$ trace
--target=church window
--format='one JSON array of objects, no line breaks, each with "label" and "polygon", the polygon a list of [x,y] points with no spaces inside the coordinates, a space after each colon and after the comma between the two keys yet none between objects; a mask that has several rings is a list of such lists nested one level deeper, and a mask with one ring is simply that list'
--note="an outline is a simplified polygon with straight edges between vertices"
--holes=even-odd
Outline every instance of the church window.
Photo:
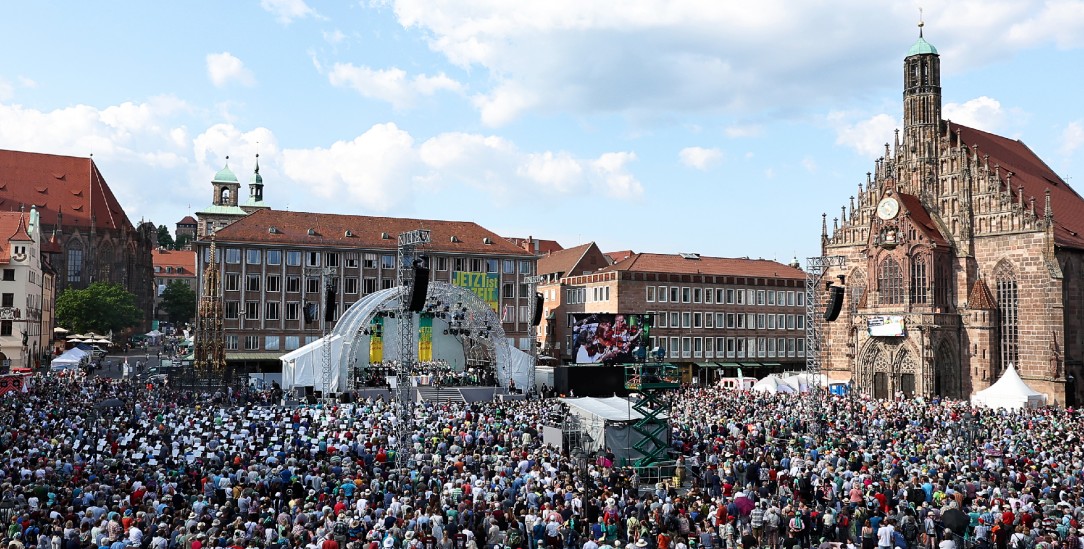
[{"label": "church window", "polygon": [[903,276],[899,264],[892,258],[887,258],[882,262],[879,270],[878,285],[878,290],[880,298],[880,304],[885,305],[894,305],[903,304]]},{"label": "church window", "polygon": [[999,362],[1000,370],[1004,371],[1010,364],[1017,365],[1019,357],[1018,339],[1019,335],[1018,322],[1018,284],[1011,266],[1006,263],[1002,263],[995,269],[996,289],[996,296],[998,307],[998,324]]},{"label": "church window", "polygon": [[943,259],[936,262],[936,276],[934,286],[934,299],[936,305],[945,306],[950,305],[951,297],[951,275],[952,267],[949,259]]},{"label": "church window", "polygon": [[80,244],[74,244],[68,249],[67,268],[67,279],[69,283],[78,283],[82,281],[82,276],[84,252]]},{"label": "church window", "polygon": [[928,302],[928,291],[926,261],[922,256],[915,256],[911,262],[911,270],[910,287],[911,303],[916,304],[924,304]]}]

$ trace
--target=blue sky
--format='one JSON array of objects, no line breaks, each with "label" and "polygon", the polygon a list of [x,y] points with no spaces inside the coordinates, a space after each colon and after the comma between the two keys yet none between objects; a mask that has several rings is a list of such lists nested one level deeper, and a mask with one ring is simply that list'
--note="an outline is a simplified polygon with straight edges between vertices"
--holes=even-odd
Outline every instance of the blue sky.
[{"label": "blue sky", "polygon": [[[605,249],[790,259],[817,253],[821,211],[836,217],[900,124],[902,59],[917,37],[918,3],[833,0],[823,2],[640,0],[621,1],[377,0],[366,1],[268,0],[169,3],[109,1],[99,3],[40,1],[10,4],[0,25],[0,148],[94,157],[131,218],[170,225],[211,202],[210,178],[226,161],[247,184],[258,146],[266,199],[275,209],[471,220],[504,235],[552,238],[569,247],[593,239]],[[1084,185],[1084,101],[1080,100],[1084,59],[1084,2],[1061,0],[924,0],[925,36],[941,53],[945,118],[1025,141],[1073,186]]]}]

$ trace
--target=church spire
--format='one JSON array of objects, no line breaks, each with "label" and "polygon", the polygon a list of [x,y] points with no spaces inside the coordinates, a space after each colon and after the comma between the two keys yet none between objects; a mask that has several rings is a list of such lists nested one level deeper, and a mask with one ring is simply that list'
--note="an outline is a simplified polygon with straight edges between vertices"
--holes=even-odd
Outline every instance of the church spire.
[{"label": "church spire", "polygon": [[[920,15],[919,30],[920,36],[910,49],[904,61],[904,88],[903,92],[904,108],[902,153],[912,166],[933,166],[939,154],[941,130],[942,98],[940,83],[940,63],[937,49],[924,39],[923,32],[924,23]],[[905,189],[912,194],[923,195],[925,189],[921,188],[927,183],[927,179],[923,173],[914,183],[918,188]]]}]

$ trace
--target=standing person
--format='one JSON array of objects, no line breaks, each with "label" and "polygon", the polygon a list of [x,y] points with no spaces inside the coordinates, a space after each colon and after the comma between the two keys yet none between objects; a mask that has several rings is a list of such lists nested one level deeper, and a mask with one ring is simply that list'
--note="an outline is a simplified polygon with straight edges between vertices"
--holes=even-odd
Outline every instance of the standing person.
[{"label": "standing person", "polygon": [[877,531],[877,543],[878,549],[892,549],[893,545],[893,536],[895,532],[891,519],[884,519]]},{"label": "standing person", "polygon": [[944,539],[938,544],[938,549],[956,549],[957,547],[956,543],[954,540],[954,535],[951,530],[946,528],[943,532]]}]

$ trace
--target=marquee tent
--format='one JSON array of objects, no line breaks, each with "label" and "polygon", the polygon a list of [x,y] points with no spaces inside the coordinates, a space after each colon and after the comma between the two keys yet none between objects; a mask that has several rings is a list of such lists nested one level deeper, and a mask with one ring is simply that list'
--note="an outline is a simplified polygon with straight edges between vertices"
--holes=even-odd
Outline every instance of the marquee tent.
[{"label": "marquee tent", "polygon": [[992,408],[1018,410],[1024,408],[1037,408],[1046,404],[1046,396],[1032,389],[1021,379],[1014,366],[1010,363],[1008,367],[997,382],[987,388],[972,395],[971,400],[972,404]]},{"label": "marquee tent", "polygon": [[634,459],[641,457],[640,453],[633,448],[643,437],[632,428],[633,424],[645,417],[633,408],[634,401],[628,398],[616,397],[603,398],[591,397],[581,398],[561,398],[569,407],[570,413],[578,417],[592,445],[586,450],[593,451],[609,447],[616,456],[618,464],[622,462],[623,458]]},{"label": "marquee tent", "polygon": [[77,367],[89,353],[78,348],[73,348],[60,355],[52,359],[50,363],[50,369],[54,371],[73,369]]},{"label": "marquee tent", "polygon": [[298,387],[311,387],[321,392],[325,386],[323,372],[324,346],[329,344],[332,364],[331,377],[327,385],[331,392],[340,392],[345,390],[345,379],[339,370],[339,363],[337,358],[341,352],[343,338],[337,335],[333,335],[327,338],[320,338],[309,344],[288,353],[280,357],[282,364],[282,389],[288,390]]}]

